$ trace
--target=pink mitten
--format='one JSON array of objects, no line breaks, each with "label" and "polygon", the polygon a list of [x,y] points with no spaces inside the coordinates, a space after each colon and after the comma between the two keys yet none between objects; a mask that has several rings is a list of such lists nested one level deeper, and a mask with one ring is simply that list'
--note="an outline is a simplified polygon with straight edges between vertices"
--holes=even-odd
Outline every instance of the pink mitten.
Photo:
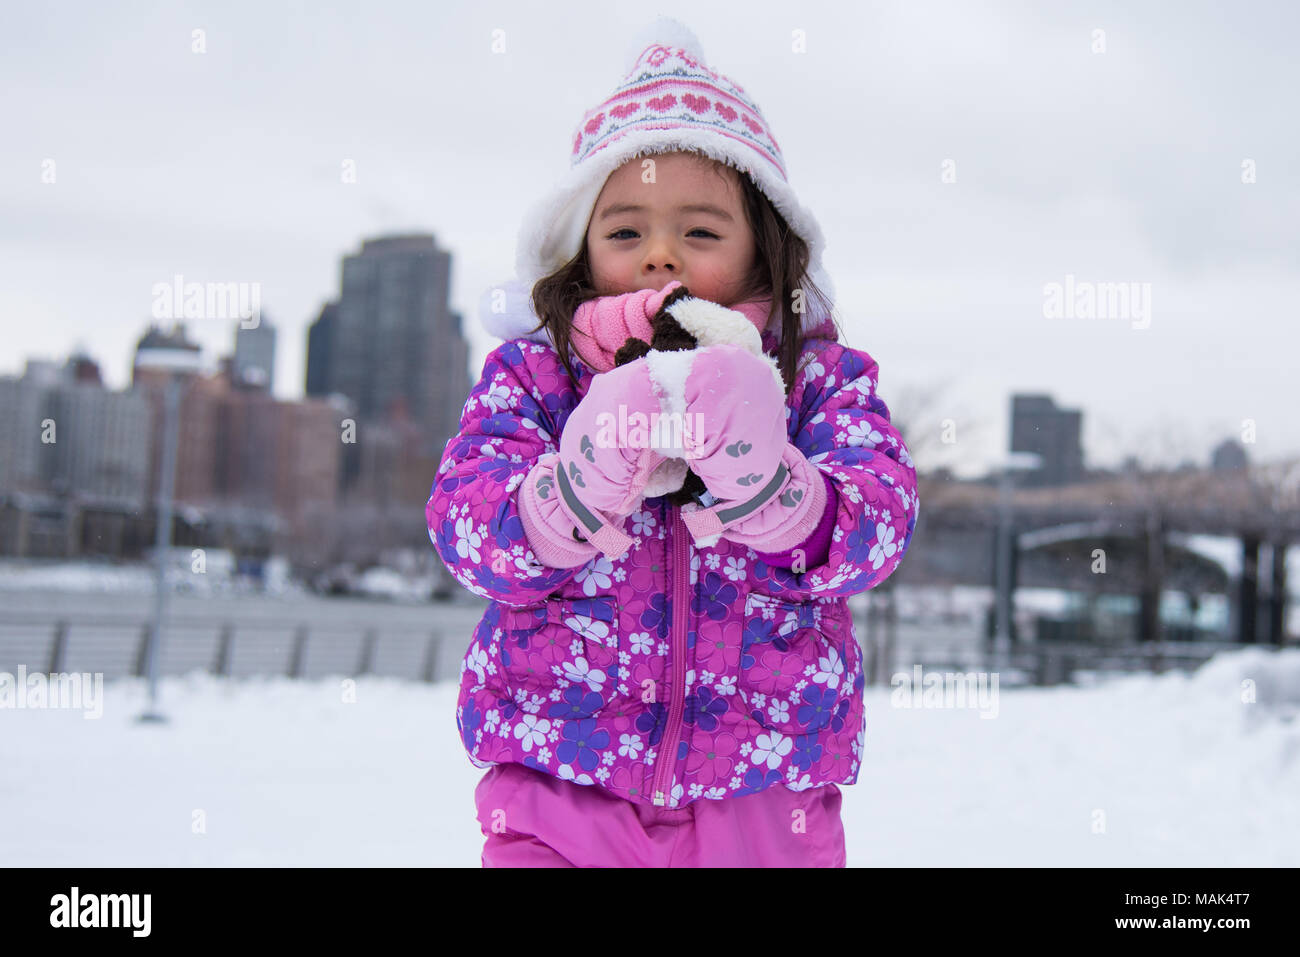
[{"label": "pink mitten", "polygon": [[691,466],[717,500],[750,500],[777,479],[778,466],[787,440],[785,396],[779,374],[773,376],[774,362],[767,356],[756,356],[737,345],[723,344],[697,349],[684,384],[687,419],[698,434],[693,434]]},{"label": "pink mitten", "polygon": [[774,360],[726,343],[697,350],[684,384],[687,419],[695,427],[690,464],[717,503],[708,507],[684,505],[682,516],[698,545],[714,545],[720,535],[770,553],[801,544],[815,529],[826,505],[825,487],[818,471],[787,438],[785,393]]},{"label": "pink mitten", "polygon": [[682,517],[697,545],[704,547],[712,545],[722,536],[762,552],[783,552],[806,543],[817,528],[827,506],[826,484],[817,468],[811,464],[797,447],[787,442],[772,481],[749,500],[724,501],[709,507],[688,504],[682,507]]},{"label": "pink mitten", "polygon": [[577,522],[568,509],[562,506],[556,487],[557,454],[549,453],[542,456],[525,478],[518,492],[519,513],[527,541],[536,557],[543,564],[555,568],[573,568],[584,565],[603,552],[580,534]]},{"label": "pink mitten", "polygon": [[[586,394],[570,414],[563,428],[558,452],[567,472],[556,476],[563,488],[567,481],[584,505],[619,515],[630,514],[640,500],[646,479],[664,457],[651,447],[649,425],[661,410],[660,400],[645,361],[637,360],[593,377]],[[619,429],[620,416],[627,422],[644,422],[645,429]]]},{"label": "pink mitten", "polygon": [[[540,463],[529,475],[521,507],[529,510],[534,532],[549,528],[556,534],[549,536],[556,549],[572,552],[575,541],[586,541],[612,559],[624,554],[633,542],[618,526],[641,502],[648,477],[665,458],[651,446],[648,425],[660,412],[660,402],[643,359],[594,376],[586,394],[569,415],[562,430],[557,457],[545,467]],[[619,429],[620,414],[625,422],[635,423],[643,416],[647,429]],[[551,498],[556,504],[545,508]]]}]

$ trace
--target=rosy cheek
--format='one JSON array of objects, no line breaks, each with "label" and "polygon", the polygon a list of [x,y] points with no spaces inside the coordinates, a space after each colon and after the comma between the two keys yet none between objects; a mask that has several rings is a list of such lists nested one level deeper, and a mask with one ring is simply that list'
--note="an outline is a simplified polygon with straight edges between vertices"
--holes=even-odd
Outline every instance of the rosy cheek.
[{"label": "rosy cheek", "polygon": [[717,297],[724,291],[728,284],[728,278],[723,270],[713,267],[706,267],[692,272],[692,291],[698,290],[698,294],[705,298],[716,301]]},{"label": "rosy cheek", "polygon": [[597,254],[589,256],[589,263],[592,274],[593,284],[599,289],[607,288],[611,284],[612,278],[616,271],[613,265],[606,256]]},{"label": "rosy cheek", "polygon": [[606,263],[605,267],[601,275],[606,288],[614,288],[625,284],[627,271],[626,267],[621,264],[615,263]]}]

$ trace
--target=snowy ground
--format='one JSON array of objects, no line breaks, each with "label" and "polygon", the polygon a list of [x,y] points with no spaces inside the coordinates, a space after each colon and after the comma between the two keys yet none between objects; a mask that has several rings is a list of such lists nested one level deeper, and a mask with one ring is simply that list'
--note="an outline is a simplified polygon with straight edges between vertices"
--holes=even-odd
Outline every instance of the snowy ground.
[{"label": "snowy ground", "polygon": [[[226,682],[198,673],[162,683],[161,704],[171,721],[163,726],[135,723],[146,702],[146,684],[135,679],[105,684],[102,718],[87,719],[76,709],[0,709],[0,820],[6,821],[0,864],[19,866],[477,866],[483,839],[474,816],[473,789],[482,773],[465,758],[454,724],[455,687],[373,678],[358,681],[355,703],[342,703],[341,681],[299,682],[276,678]],[[1300,866],[1300,651],[1248,650],[1218,657],[1193,676],[1132,677],[1088,689],[1001,690],[992,720],[975,709],[892,708],[888,689],[868,689],[868,749],[858,785],[844,788],[849,866]],[[1257,703],[1243,703],[1243,679],[1253,679]]]}]

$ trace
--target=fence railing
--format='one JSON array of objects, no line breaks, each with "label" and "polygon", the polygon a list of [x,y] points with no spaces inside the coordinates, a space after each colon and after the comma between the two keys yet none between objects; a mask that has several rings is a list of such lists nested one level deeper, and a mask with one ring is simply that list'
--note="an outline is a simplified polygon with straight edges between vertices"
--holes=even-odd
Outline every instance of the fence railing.
[{"label": "fence railing", "polygon": [[[168,623],[160,656],[160,674],[183,674],[198,670],[221,676],[281,675],[292,678],[377,675],[418,679],[433,682],[456,677],[469,637],[432,628],[413,633],[409,628],[314,626],[291,620],[244,622],[182,620]],[[27,622],[0,615],[0,671],[14,672],[20,663],[29,671],[102,673],[106,678],[146,675],[151,625],[138,619],[77,620],[60,618]]]},{"label": "fence railing", "polygon": [[926,669],[938,671],[981,671],[1002,673],[1000,683],[1048,686],[1075,682],[1084,676],[1141,673],[1161,674],[1171,670],[1192,671],[1220,652],[1238,650],[1244,646],[1236,642],[1208,641],[1183,642],[1167,641],[1135,644],[1111,645],[1080,642],[1039,641],[1021,644],[1005,651],[989,649],[979,644],[956,646],[913,646],[895,657],[894,670],[903,670],[919,663]]},{"label": "fence railing", "polygon": [[[169,622],[160,657],[161,674],[184,674],[197,669],[221,676],[281,675],[292,678],[380,675],[435,682],[456,678],[473,629],[454,627],[422,629],[312,625],[293,619],[251,621],[179,619]],[[1081,673],[1128,673],[1194,669],[1220,651],[1241,649],[1240,643],[1202,641],[1107,645],[1079,642],[1045,641],[1022,643],[1004,652],[990,650],[977,638],[961,644],[914,641],[886,651],[880,640],[863,642],[863,666],[868,684],[888,684],[892,675],[919,665],[928,670],[1001,672],[1003,684],[1055,685],[1072,682]],[[104,673],[105,678],[146,675],[150,625],[137,617],[82,619],[0,615],[0,671],[14,672],[21,663],[28,671]],[[860,642],[867,633],[860,618],[854,626]]]}]

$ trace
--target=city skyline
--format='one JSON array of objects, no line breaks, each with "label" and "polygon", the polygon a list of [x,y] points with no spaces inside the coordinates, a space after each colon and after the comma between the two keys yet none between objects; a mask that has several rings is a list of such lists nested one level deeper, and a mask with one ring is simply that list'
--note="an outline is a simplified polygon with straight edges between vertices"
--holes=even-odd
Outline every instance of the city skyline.
[{"label": "city skyline", "polygon": [[[1090,480],[1099,476],[1151,467],[1133,454],[1114,467],[1088,461],[1087,449],[1079,441],[1086,416],[1082,410],[1062,407],[1051,393],[1012,392],[1009,396],[1008,428],[1010,456],[1032,451],[1041,461],[1026,470],[1019,482],[1027,486],[1056,487]],[[276,403],[286,405],[317,400],[338,402],[339,416],[354,416],[374,424],[398,421],[423,434],[431,430],[410,416],[403,402],[384,412],[375,407],[367,416],[356,399],[337,389],[326,388],[323,380],[314,392],[309,384],[303,396],[285,398],[271,394],[268,381],[241,375],[237,350],[241,336],[247,331],[233,319],[237,348],[216,357],[215,367],[209,367],[201,346],[189,339],[186,321],[180,318],[169,325],[151,322],[135,346],[135,353],[153,341],[194,350],[202,359],[199,381],[222,381],[222,388],[262,394]],[[29,356],[20,375],[0,374],[0,386],[15,385],[31,380],[46,386],[93,387],[115,397],[131,397],[142,390],[138,381],[117,390],[103,381],[98,361],[90,354],[73,352],[59,359]],[[1217,440],[1203,461],[1187,457],[1170,466],[1177,469],[1220,470],[1279,463],[1252,458],[1248,446],[1228,435]],[[997,474],[996,468],[975,476],[959,475],[947,466],[918,464],[918,474],[983,482]],[[442,409],[438,418],[453,420],[459,415],[460,402]],[[429,452],[440,458],[442,442]],[[322,317],[330,315],[331,302],[322,312]],[[257,327],[270,330],[274,342],[274,328],[267,325]]]},{"label": "city skyline", "polygon": [[[20,554],[80,553],[134,554],[143,547],[162,495],[161,475],[171,474],[183,535],[207,542],[237,542],[253,555],[273,548],[294,555],[371,557],[394,543],[423,543],[422,507],[447,441],[455,432],[469,387],[460,317],[447,304],[450,257],[427,234],[371,238],[341,262],[341,288],[310,338],[312,381],[302,397],[283,398],[272,393],[278,337],[255,285],[189,282],[182,275],[155,287],[152,314],[135,341],[129,388],[107,383],[95,358],[81,352],[62,361],[28,358],[21,377],[0,375],[0,549]],[[229,332],[226,347],[205,362],[203,345],[188,334],[192,324],[221,317]],[[165,436],[176,436],[174,466],[166,470]],[[348,530],[348,521],[368,524],[379,531],[359,537]],[[173,432],[165,425],[172,387],[176,386]]]}]

